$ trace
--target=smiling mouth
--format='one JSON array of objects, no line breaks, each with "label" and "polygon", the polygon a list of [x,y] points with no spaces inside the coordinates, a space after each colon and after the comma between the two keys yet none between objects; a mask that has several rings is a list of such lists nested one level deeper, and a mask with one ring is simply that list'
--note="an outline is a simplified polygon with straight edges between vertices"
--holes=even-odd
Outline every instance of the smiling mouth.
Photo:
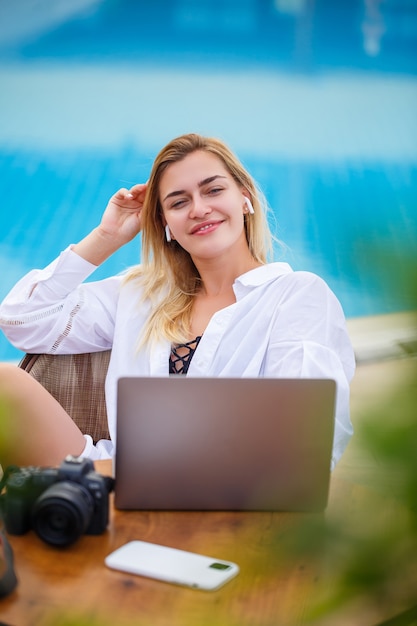
[{"label": "smiling mouth", "polygon": [[200,225],[200,226],[195,227],[192,231],[192,235],[208,232],[213,230],[217,228],[222,222],[223,221],[220,221],[216,222],[212,222]]}]

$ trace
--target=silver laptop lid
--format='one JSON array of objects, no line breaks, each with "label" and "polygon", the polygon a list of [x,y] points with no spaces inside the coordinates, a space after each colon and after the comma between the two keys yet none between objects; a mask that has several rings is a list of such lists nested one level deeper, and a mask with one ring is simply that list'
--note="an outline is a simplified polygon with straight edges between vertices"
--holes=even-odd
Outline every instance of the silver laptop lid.
[{"label": "silver laptop lid", "polygon": [[335,381],[330,380],[296,379],[201,378],[173,376],[164,378],[122,377],[118,382],[117,428],[115,471],[115,506],[122,509],[165,510],[251,510],[322,511],[327,504],[334,425]]}]

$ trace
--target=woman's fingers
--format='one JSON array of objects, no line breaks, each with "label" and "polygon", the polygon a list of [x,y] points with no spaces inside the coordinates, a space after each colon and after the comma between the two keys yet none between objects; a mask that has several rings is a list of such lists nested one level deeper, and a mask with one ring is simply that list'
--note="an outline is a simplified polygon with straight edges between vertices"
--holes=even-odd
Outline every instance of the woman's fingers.
[{"label": "woman's fingers", "polygon": [[113,201],[121,205],[127,204],[132,209],[132,202],[141,205],[143,204],[145,197],[147,185],[145,184],[136,184],[129,189],[123,188],[119,189],[113,196]]}]

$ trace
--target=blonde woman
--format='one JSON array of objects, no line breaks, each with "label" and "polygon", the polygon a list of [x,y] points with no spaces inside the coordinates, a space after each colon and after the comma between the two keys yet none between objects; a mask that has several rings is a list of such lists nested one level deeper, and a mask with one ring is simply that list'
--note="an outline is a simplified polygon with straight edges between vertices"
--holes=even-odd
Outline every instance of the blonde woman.
[{"label": "blonde woman", "polygon": [[[83,455],[95,459],[112,457],[114,450],[116,391],[117,378],[124,375],[159,376],[172,374],[225,377],[287,377],[334,378],[338,385],[332,466],[338,461],[352,433],[349,412],[349,385],[355,368],[352,348],[346,330],[343,312],[336,297],[322,279],[310,272],[295,272],[284,262],[268,262],[272,242],[266,218],[266,204],[248,172],[223,142],[191,133],[172,140],[157,156],[147,183],[119,190],[110,200],[99,225],[80,242],[70,246],[44,270],[34,270],[20,280],[4,300],[0,309],[0,326],[13,345],[26,352],[58,354],[113,350],[106,382],[106,400],[111,440],[103,440],[94,445],[89,435],[81,433],[59,404],[25,372],[9,364],[0,365],[0,393],[12,409],[6,415],[7,425],[0,462],[47,465],[60,463],[67,454]],[[95,282],[84,282],[102,262],[142,232],[142,263],[124,274]]]}]

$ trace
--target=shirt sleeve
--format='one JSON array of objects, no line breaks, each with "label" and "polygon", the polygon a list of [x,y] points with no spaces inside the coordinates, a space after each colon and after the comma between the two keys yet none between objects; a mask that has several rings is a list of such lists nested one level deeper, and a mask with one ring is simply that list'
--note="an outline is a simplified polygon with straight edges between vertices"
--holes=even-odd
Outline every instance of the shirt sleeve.
[{"label": "shirt sleeve", "polygon": [[53,354],[78,353],[105,350],[112,346],[114,323],[121,277],[114,277],[100,281],[86,283],[82,282],[97,268],[68,248],[59,257],[44,269],[31,271],[16,284],[0,305],[0,327],[10,342],[17,348],[25,352]]},{"label": "shirt sleeve", "polygon": [[269,347],[266,367],[268,374],[279,377],[326,378],[335,380],[337,389],[336,396],[335,427],[332,462],[332,469],[337,464],[353,432],[350,416],[350,382],[354,374],[355,364],[353,349],[346,328],[345,318],[339,301],[324,281],[316,275],[305,272],[296,272],[289,276],[286,293],[279,306]]}]

